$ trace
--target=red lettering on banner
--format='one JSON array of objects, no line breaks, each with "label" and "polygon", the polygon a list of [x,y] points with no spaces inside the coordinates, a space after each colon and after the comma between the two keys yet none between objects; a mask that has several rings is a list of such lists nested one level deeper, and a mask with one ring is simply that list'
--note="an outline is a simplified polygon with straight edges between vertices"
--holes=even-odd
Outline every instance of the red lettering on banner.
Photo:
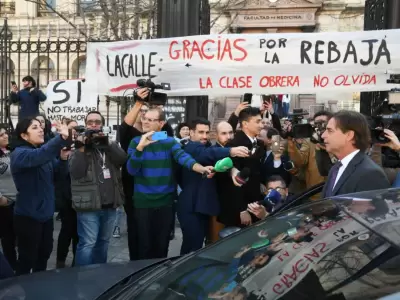
[{"label": "red lettering on banner", "polygon": [[299,76],[264,76],[260,78],[259,86],[263,88],[272,87],[299,87],[300,82],[299,81]]},{"label": "red lettering on banner", "polygon": [[[326,243],[319,243],[311,249],[311,253],[304,254],[303,257],[299,258],[292,266],[292,272],[288,274],[283,274],[277,283],[275,283],[272,289],[276,295],[281,295],[285,292],[286,288],[290,288],[299,278],[302,273],[306,272],[309,268],[311,263],[316,263],[317,260],[314,260],[310,257],[319,258],[324,252],[328,251]],[[311,262],[304,261],[306,260]]]},{"label": "red lettering on banner", "polygon": [[252,88],[252,76],[246,76],[234,77],[224,76],[220,78],[219,82],[219,86],[222,88]]},{"label": "red lettering on banner", "polygon": [[282,255],[288,257],[289,257],[289,255],[288,251],[284,251],[281,256],[280,254],[278,257],[278,259],[281,261],[283,261]]},{"label": "red lettering on banner", "polygon": [[199,85],[201,89],[204,89],[213,88],[213,86],[212,81],[210,77],[207,77],[206,85],[204,87],[202,78],[199,78]]},{"label": "red lettering on banner", "polygon": [[[216,40],[212,39],[207,39],[203,41],[189,40],[178,41],[176,40],[171,41],[169,45],[169,57],[174,60],[182,59],[183,60],[191,59],[196,56],[202,60],[217,60],[221,61],[225,60],[236,61],[243,61],[247,58],[248,54],[247,50],[240,44],[247,41],[243,38],[229,39],[224,39],[220,38]],[[216,48],[217,51],[212,51]]]},{"label": "red lettering on banner", "polygon": [[326,87],[329,83],[329,78],[326,76],[322,76],[322,78],[319,74],[318,76],[314,76],[314,87]]},{"label": "red lettering on banner", "polygon": [[320,230],[323,231],[328,229],[337,224],[345,221],[351,217],[347,216],[343,216],[340,220],[336,221],[329,221],[319,227]]}]

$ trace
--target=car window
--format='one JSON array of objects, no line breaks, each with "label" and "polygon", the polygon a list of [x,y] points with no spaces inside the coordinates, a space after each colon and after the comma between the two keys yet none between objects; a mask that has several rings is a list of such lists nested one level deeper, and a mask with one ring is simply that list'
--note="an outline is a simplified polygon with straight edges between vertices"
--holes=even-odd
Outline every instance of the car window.
[{"label": "car window", "polygon": [[[155,281],[141,294],[134,299],[269,299],[323,299],[329,294],[338,294],[345,298],[338,299],[357,299],[360,295],[360,291],[377,294],[397,288],[400,277],[400,266],[397,262],[400,252],[391,252],[390,261],[381,260],[377,265],[376,260],[393,248],[392,244],[383,237],[356,220],[333,200],[324,200],[293,209],[261,222],[195,254],[192,258],[173,268],[165,275]],[[380,230],[388,231],[394,220],[380,222]],[[393,262],[396,268],[390,268]],[[358,276],[358,272],[366,273]],[[370,270],[364,271],[371,266]]]}]

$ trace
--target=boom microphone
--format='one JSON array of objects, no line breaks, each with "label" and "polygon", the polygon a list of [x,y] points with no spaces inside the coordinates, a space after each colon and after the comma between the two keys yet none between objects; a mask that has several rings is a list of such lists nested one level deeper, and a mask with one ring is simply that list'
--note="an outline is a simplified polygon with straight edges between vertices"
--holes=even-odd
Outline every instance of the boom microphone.
[{"label": "boom microphone", "polygon": [[250,174],[251,173],[249,168],[243,168],[236,176],[235,178],[238,183],[242,185],[246,183],[248,181]]},{"label": "boom microphone", "polygon": [[266,209],[268,213],[271,213],[276,205],[281,201],[281,194],[277,191],[273,189],[265,196],[264,200],[259,202],[259,204],[263,205]]}]

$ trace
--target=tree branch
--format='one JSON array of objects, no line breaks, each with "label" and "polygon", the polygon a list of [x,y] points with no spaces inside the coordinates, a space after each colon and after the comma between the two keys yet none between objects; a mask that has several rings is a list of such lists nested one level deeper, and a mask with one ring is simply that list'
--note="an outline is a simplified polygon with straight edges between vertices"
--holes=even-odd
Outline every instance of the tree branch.
[{"label": "tree branch", "polygon": [[88,40],[86,33],[79,29],[72,23],[60,13],[58,12],[51,6],[45,1],[44,3],[33,0],[25,0],[25,1],[37,4],[38,5],[44,7],[42,6],[49,8],[49,9],[63,20],[69,24],[72,27],[78,31]]}]

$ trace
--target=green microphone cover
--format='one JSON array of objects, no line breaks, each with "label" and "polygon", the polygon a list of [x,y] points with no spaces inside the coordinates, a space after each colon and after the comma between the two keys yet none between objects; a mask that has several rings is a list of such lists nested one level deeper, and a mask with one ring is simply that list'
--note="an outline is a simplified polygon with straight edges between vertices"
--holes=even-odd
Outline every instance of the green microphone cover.
[{"label": "green microphone cover", "polygon": [[233,167],[233,163],[231,159],[232,158],[227,157],[223,159],[218,161],[217,162],[214,167],[215,172],[225,172]]}]

